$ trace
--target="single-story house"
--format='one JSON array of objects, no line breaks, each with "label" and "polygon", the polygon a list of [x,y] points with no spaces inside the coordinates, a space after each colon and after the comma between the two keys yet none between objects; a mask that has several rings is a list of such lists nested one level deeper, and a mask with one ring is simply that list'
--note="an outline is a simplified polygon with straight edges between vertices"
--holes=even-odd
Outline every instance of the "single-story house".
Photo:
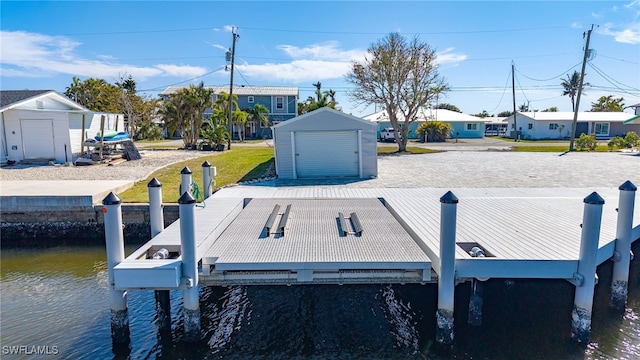
[{"label": "single-story house", "polygon": [[100,130],[103,117],[105,130],[124,131],[124,116],[119,114],[95,113],[55,91],[49,90],[1,90],[0,95],[0,163],[5,163],[9,160],[16,162],[28,160],[46,160],[58,163],[72,162],[82,151],[82,143],[84,139],[93,138]]},{"label": "single-story house", "polygon": [[[515,122],[517,126],[520,138],[525,139],[569,139],[574,116],[574,112],[518,112]],[[634,123],[633,119],[639,116],[622,112],[579,112],[576,124],[576,131],[575,136],[578,137],[583,133],[588,134],[595,134],[596,138],[601,139],[608,139],[618,136],[624,136],[627,132],[634,131],[640,135],[640,124]],[[515,129],[514,120],[514,116],[507,117],[508,127],[507,135],[513,139]]]},{"label": "single-story house", "polygon": [[[417,120],[409,125],[407,139],[418,139],[417,129],[421,124],[427,121],[439,121],[450,124],[452,127],[451,138],[483,138],[485,130],[485,120],[478,117],[444,109],[421,109],[417,115]],[[378,138],[381,130],[392,126],[386,110],[385,110],[365,116],[364,119],[378,124]],[[399,123],[405,123],[402,119]]]},{"label": "single-story house", "polygon": [[331,108],[324,107],[273,126],[276,171],[279,178],[286,179],[311,178],[331,178],[340,177],[367,178],[377,177],[377,147],[376,124]]}]

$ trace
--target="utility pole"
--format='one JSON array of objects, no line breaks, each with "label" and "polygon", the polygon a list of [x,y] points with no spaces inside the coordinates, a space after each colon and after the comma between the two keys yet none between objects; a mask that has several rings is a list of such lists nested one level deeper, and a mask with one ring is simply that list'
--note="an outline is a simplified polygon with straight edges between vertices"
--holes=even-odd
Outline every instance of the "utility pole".
[{"label": "utility pole", "polygon": [[[588,58],[589,50],[590,36],[593,29],[593,23],[591,29],[587,31],[586,36],[587,37],[584,52],[581,74],[579,81],[579,83],[575,106],[571,132],[570,138],[570,142],[569,151],[574,151],[575,134],[577,126],[577,120],[581,95],[583,86],[583,82],[585,74],[585,69]],[[583,36],[584,39],[584,33]]]},{"label": "utility pole", "polygon": [[229,106],[228,113],[228,131],[229,135],[228,140],[228,150],[231,150],[232,129],[233,100],[233,86],[234,68],[235,48],[236,40],[240,36],[236,34],[236,28],[232,26],[232,47],[231,51],[226,54],[231,63],[230,76]]},{"label": "utility pole", "polygon": [[514,141],[518,141],[518,136],[517,117],[516,105],[515,92],[515,65],[513,61],[512,62],[512,89],[513,105],[514,125]]}]

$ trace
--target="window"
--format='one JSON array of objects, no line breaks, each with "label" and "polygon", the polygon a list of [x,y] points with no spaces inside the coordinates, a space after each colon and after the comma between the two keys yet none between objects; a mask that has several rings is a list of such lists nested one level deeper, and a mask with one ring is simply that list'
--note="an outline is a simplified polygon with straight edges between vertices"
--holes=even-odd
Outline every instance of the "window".
[{"label": "window", "polygon": [[284,97],[276,97],[275,99],[276,107],[275,105],[276,110],[283,110],[284,108]]},{"label": "window", "polygon": [[601,135],[609,135],[609,123],[595,123],[595,134],[596,136]]},{"label": "window", "polygon": [[254,103],[254,96],[248,96],[247,100],[249,104],[250,103]]},{"label": "window", "polygon": [[528,124],[528,128],[529,130],[533,129],[533,124],[531,123]]},{"label": "window", "polygon": [[476,131],[477,129],[477,124],[475,123],[467,123],[466,126],[466,130],[469,131]]},{"label": "window", "polygon": [[552,123],[550,124],[549,125],[549,130],[557,130],[558,128],[558,124],[556,123]]}]

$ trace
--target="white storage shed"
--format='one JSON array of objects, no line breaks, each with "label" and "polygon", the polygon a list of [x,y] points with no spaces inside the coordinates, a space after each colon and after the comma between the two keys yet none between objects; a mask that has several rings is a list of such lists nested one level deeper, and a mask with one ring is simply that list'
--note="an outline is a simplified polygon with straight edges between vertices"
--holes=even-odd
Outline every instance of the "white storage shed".
[{"label": "white storage shed", "polygon": [[57,163],[72,162],[77,155],[81,152],[82,140],[94,137],[100,131],[101,125],[106,130],[124,130],[124,118],[122,114],[95,113],[78,104],[59,93],[49,90],[2,90],[0,94],[0,163],[5,163],[9,160],[17,162],[28,160],[42,160],[53,161]]},{"label": "white storage shed", "polygon": [[319,109],[273,126],[276,170],[279,178],[283,179],[348,177],[355,178],[370,178],[377,177],[377,141],[376,137],[377,125],[371,122],[327,107]]}]

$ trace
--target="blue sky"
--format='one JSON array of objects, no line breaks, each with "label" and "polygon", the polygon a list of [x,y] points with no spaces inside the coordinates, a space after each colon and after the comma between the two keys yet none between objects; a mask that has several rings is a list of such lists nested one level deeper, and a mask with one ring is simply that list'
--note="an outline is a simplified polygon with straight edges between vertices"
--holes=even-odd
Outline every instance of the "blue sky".
[{"label": "blue sky", "polygon": [[63,93],[75,75],[82,80],[90,77],[101,78],[113,84],[122,75],[131,75],[145,94],[155,96],[169,85],[186,85],[203,81],[207,85],[229,85],[230,73],[225,70],[225,53],[232,43],[231,26],[237,29],[235,85],[294,86],[299,87],[301,101],[314,94],[313,84],[320,80],[323,90],[335,89],[338,102],[345,112],[362,117],[376,109],[355,104],[348,97],[350,86],[343,80],[352,60],[362,60],[370,46],[391,32],[399,32],[409,39],[417,36],[437,51],[440,72],[452,89],[438,100],[454,104],[466,113],[474,114],[485,110],[492,114],[512,109],[511,64],[515,64],[516,102],[540,110],[555,106],[561,111],[571,111],[571,100],[562,94],[560,81],[575,70],[580,72],[585,42],[582,35],[594,24],[590,47],[596,54],[586,67],[586,80],[592,85],[581,100],[580,111],[587,110],[600,95],[623,97],[625,105],[640,104],[640,0],[614,1],[352,1],[306,1],[286,2],[264,1],[123,1],[55,1],[47,2],[3,0],[0,4],[0,87],[4,90],[31,89],[52,89]]}]

